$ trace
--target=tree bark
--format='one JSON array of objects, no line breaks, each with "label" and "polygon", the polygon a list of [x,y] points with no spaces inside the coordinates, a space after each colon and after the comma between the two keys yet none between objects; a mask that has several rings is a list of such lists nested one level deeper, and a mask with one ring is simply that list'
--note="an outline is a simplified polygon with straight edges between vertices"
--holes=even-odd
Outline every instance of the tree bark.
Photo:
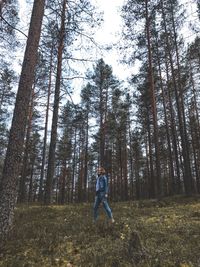
[{"label": "tree bark", "polygon": [[173,147],[175,162],[176,171],[175,184],[175,193],[177,194],[181,193],[181,183],[179,157],[177,141],[177,131],[175,125],[175,114],[174,114],[172,101],[171,90],[169,74],[169,69],[167,59],[166,57],[165,63],[166,69],[167,83],[168,91],[167,89],[169,105],[170,117],[170,121],[169,125],[171,128],[172,148]]},{"label": "tree bark", "polygon": [[27,121],[29,104],[33,81],[34,79],[34,73],[37,57],[37,52],[39,44],[42,22],[43,16],[44,14],[45,0],[35,0],[33,6],[32,14],[24,58],[18,89],[14,112],[12,122],[10,133],[8,146],[5,159],[1,183],[0,186],[0,241],[4,240],[8,233],[11,227],[13,220],[14,213],[14,209],[16,204],[18,183],[18,177],[20,169],[20,165],[22,157],[24,140]]},{"label": "tree bark", "polygon": [[[148,115],[147,128],[148,144],[149,160],[149,179],[148,184],[149,190],[149,198],[155,198],[156,193],[155,192],[155,176],[153,162],[152,149],[151,132],[150,126],[150,122],[149,113]],[[147,157],[148,159],[148,154]]]},{"label": "tree bark", "polygon": [[55,156],[56,146],[57,136],[58,114],[59,110],[60,94],[61,72],[62,74],[62,57],[64,45],[65,29],[65,20],[66,14],[65,16],[66,8],[66,0],[63,0],[62,10],[61,21],[60,34],[58,51],[57,66],[56,83],[55,87],[54,104],[52,123],[51,134],[50,146],[49,151],[48,164],[47,175],[45,191],[44,203],[47,205],[51,203],[52,189],[52,185],[55,168]]},{"label": "tree bark", "polygon": [[152,112],[153,118],[154,138],[155,151],[156,161],[156,193],[157,197],[161,197],[162,195],[161,175],[160,162],[159,144],[158,139],[158,132],[157,115],[156,100],[155,93],[154,78],[153,74],[152,57],[151,47],[150,30],[150,21],[148,11],[148,0],[145,0],[146,18],[146,25],[147,43],[148,53],[149,73],[149,78],[150,88],[151,98]]},{"label": "tree bark", "polygon": [[73,158],[72,163],[73,161],[72,168],[72,174],[71,189],[71,203],[75,202],[74,201],[74,191],[75,187],[74,189],[75,181],[75,174],[76,162],[76,158],[77,142],[77,130],[75,127],[74,136],[74,145],[73,154]]},{"label": "tree bark", "polygon": [[52,65],[53,57],[53,43],[52,45],[51,51],[50,64],[49,80],[48,87],[47,105],[46,110],[45,123],[44,136],[43,143],[42,160],[41,171],[40,175],[39,192],[38,197],[38,201],[42,201],[43,197],[43,189],[44,171],[46,159],[46,149],[47,139],[48,125],[49,111],[50,103],[51,87],[52,81],[51,83],[52,77],[52,73],[53,63]]},{"label": "tree bark", "polygon": [[[88,173],[88,151],[89,135],[89,114],[87,111],[86,127],[85,145],[85,149],[84,162],[84,201],[87,201],[88,197],[87,190],[87,185],[88,177],[87,179]],[[88,109],[89,111],[89,106]]]},{"label": "tree bark", "polygon": [[164,111],[164,115],[166,127],[166,132],[168,149],[169,157],[170,173],[169,171],[170,183],[169,193],[171,194],[174,194],[175,190],[175,183],[174,170],[174,166],[172,154],[172,150],[170,136],[169,128],[169,124],[167,116],[166,100],[163,83],[162,80],[161,64],[159,55],[158,50],[158,42],[157,45],[157,52],[158,68],[160,79],[160,83],[162,99],[163,107]]},{"label": "tree bark", "polygon": [[174,37],[175,48],[178,73],[178,86],[176,94],[176,100],[178,105],[179,102],[179,107],[180,111],[179,116],[180,131],[182,148],[183,152],[184,168],[184,172],[183,176],[185,189],[186,194],[190,195],[193,191],[194,190],[193,186],[193,182],[191,170],[190,156],[189,151],[189,146],[188,135],[186,127],[186,122],[185,111],[183,95],[183,89],[181,84],[180,69],[180,63],[178,46],[176,37],[177,35],[175,27],[175,24],[173,10],[172,2],[170,2],[171,4],[172,22]]},{"label": "tree bark", "polygon": [[34,87],[32,90],[32,95],[30,103],[28,120],[28,124],[26,132],[25,151],[24,150],[23,161],[22,172],[19,184],[18,202],[25,202],[26,198],[26,183],[27,171],[29,162],[30,148],[30,138],[32,127],[33,106],[34,98]]}]

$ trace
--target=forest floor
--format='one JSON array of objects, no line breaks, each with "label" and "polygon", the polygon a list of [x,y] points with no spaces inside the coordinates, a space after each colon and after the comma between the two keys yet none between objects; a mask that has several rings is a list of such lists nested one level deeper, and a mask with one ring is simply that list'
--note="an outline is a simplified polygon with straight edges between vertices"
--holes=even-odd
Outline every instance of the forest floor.
[{"label": "forest floor", "polygon": [[151,200],[115,203],[111,203],[111,205],[116,222],[112,225],[107,219],[101,207],[100,212],[100,216],[98,222],[94,225],[92,217],[92,203],[67,205],[63,206],[42,206],[32,205],[28,206],[20,205],[16,208],[14,228],[4,248],[0,253],[0,267],[69,267],[82,266],[86,267],[93,266],[99,267],[103,266],[118,267],[134,266],[141,267],[200,267],[200,197],[174,197],[172,198],[166,198],[161,201]]}]

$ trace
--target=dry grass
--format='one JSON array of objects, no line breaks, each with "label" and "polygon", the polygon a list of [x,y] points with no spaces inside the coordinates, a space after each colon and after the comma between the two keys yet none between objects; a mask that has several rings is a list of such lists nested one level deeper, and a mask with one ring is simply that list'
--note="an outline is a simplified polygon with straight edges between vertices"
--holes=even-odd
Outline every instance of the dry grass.
[{"label": "dry grass", "polygon": [[98,222],[94,224],[92,218],[92,204],[78,204],[62,206],[52,206],[48,207],[40,206],[18,206],[16,210],[15,223],[12,234],[0,255],[0,267],[51,267],[94,266],[99,267],[103,266],[124,267],[128,266],[147,267],[200,267],[200,197],[189,198],[181,197],[176,197],[172,198],[167,198],[161,201],[155,200],[119,203],[110,203],[116,220],[115,225],[109,224],[103,211],[100,212],[100,217]]}]

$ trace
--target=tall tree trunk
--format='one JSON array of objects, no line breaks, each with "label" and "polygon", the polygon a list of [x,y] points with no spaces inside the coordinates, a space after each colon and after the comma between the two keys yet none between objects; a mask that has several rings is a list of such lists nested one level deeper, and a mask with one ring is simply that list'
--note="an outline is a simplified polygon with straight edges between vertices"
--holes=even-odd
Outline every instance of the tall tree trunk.
[{"label": "tall tree trunk", "polygon": [[[189,58],[190,77],[191,82],[192,86],[193,98],[193,108],[194,110],[193,115],[195,119],[196,123],[196,125],[193,139],[194,141],[192,142],[194,154],[195,163],[196,175],[196,182],[197,192],[200,193],[200,127],[199,114],[197,102],[197,92],[195,86],[194,78],[193,76],[192,69],[191,58]],[[195,152],[196,150],[196,154]]]},{"label": "tall tree trunk", "polygon": [[33,159],[32,158],[31,169],[31,173],[29,185],[28,201],[29,203],[32,202],[33,202],[33,177],[34,171],[35,159],[35,155]]},{"label": "tall tree trunk", "polygon": [[176,30],[175,25],[173,10],[172,1],[170,1],[171,5],[172,21],[173,30],[175,47],[178,73],[178,87],[177,94],[176,99],[177,97],[177,102],[180,101],[180,117],[179,121],[180,125],[180,131],[182,147],[183,151],[184,169],[184,176],[183,174],[186,195],[187,194],[191,194],[193,191],[193,182],[190,163],[189,146],[188,135],[186,125],[185,109],[184,104],[183,93],[183,89],[181,84],[180,67],[180,63],[178,46],[177,41],[177,34]]},{"label": "tall tree trunk", "polygon": [[[149,159],[148,152],[148,132],[147,135],[145,137],[145,145],[146,161],[146,181],[145,181],[147,185],[146,187],[146,191],[145,194],[147,198],[152,197],[151,190],[151,175]],[[152,186],[153,188],[153,193],[154,191],[154,186]],[[153,195],[154,197],[154,194]]]},{"label": "tall tree trunk", "polygon": [[48,87],[47,104],[46,110],[45,123],[44,135],[43,142],[42,159],[41,171],[40,176],[39,188],[38,201],[40,201],[41,202],[43,198],[43,187],[44,173],[46,158],[46,150],[47,140],[48,126],[49,110],[50,104],[50,100],[52,79],[52,75],[53,63],[52,65],[53,57],[53,43],[52,46],[51,50],[50,65],[49,80]]},{"label": "tall tree trunk", "polygon": [[62,11],[61,19],[61,23],[59,39],[58,53],[57,62],[57,66],[56,83],[55,87],[54,104],[52,123],[51,134],[50,146],[49,150],[48,165],[46,182],[45,193],[44,203],[48,205],[49,204],[51,203],[52,187],[53,178],[55,169],[55,158],[56,146],[57,136],[58,114],[59,111],[60,93],[61,76],[62,70],[62,58],[64,45],[65,29],[65,24],[66,0],[63,0]]},{"label": "tall tree trunk", "polygon": [[79,137],[80,142],[78,143],[80,143],[79,148],[79,158],[78,156],[79,160],[79,166],[78,175],[79,173],[78,179],[78,183],[77,181],[78,187],[78,196],[77,200],[78,202],[82,202],[83,200],[83,193],[84,177],[84,151],[83,153],[84,149],[84,134],[82,130],[80,130]]},{"label": "tall tree trunk", "polygon": [[[150,171],[149,174],[149,197],[151,198],[155,198],[155,176],[153,162],[153,157],[151,136],[150,120],[149,116],[148,111],[147,109],[148,118],[147,125],[148,144],[149,160]],[[147,157],[148,159],[148,155],[147,153]]]},{"label": "tall tree trunk", "polygon": [[122,157],[123,159],[122,150],[123,152],[122,143],[122,137],[121,130],[119,129],[118,146],[118,165],[119,171],[117,175],[118,175],[118,182],[117,180],[118,188],[118,197],[120,197],[120,200],[124,200],[124,192],[123,175],[123,162]]},{"label": "tall tree trunk", "polygon": [[65,201],[66,189],[65,191],[66,185],[66,179],[67,171],[66,164],[66,160],[63,160],[62,164],[62,168],[61,173],[59,179],[59,189],[58,204],[64,205]]},{"label": "tall tree trunk", "polygon": [[140,188],[140,184],[139,171],[139,158],[138,151],[136,148],[135,157],[135,176],[136,192],[136,199],[139,200],[141,196]]},{"label": "tall tree trunk", "polygon": [[[164,24],[165,35],[166,47],[166,52],[168,59],[169,57],[170,69],[171,67],[172,81],[174,86],[175,96],[177,108],[178,115],[179,129],[181,136],[183,136],[182,119],[179,101],[177,89],[176,80],[174,72],[174,68],[172,55],[170,45],[169,35],[167,30],[166,17],[163,4],[163,1],[161,0],[162,12],[162,16]],[[170,104],[171,120],[172,124],[173,138],[174,150],[176,154],[175,156],[176,158],[177,172],[178,184],[177,193],[181,192],[180,191],[180,177],[178,157],[178,147],[175,134],[175,126],[173,126],[174,120],[172,112],[173,110],[171,98],[170,94],[170,90],[168,90],[169,94]],[[166,61],[166,66],[168,70],[168,64]],[[167,75],[167,79],[169,82],[169,78]],[[168,72],[167,70],[167,74],[168,76]]]},{"label": "tall tree trunk", "polygon": [[[100,112],[100,166],[105,167],[105,131],[104,126],[105,128],[105,123],[103,119],[103,110],[101,107]],[[100,103],[102,101],[101,99]]]},{"label": "tall tree trunk", "polygon": [[160,60],[158,46],[158,42],[157,44],[157,52],[158,68],[160,79],[160,83],[162,98],[163,107],[164,111],[164,115],[166,128],[167,141],[169,157],[170,173],[169,171],[170,183],[170,194],[174,194],[175,190],[175,185],[174,168],[172,153],[172,150],[170,138],[169,125],[167,115],[166,100],[163,83],[162,80],[161,64]]},{"label": "tall tree trunk", "polygon": [[[185,119],[183,103],[183,95],[181,86],[180,77],[178,79],[178,88],[177,85],[174,68],[173,60],[170,47],[169,35],[167,29],[163,1],[161,1],[162,7],[162,15],[164,23],[166,40],[166,47],[170,62],[170,65],[171,69],[174,88],[175,93],[175,97],[177,108],[179,126],[179,130],[181,138],[181,142],[183,159],[183,163],[184,169],[183,174],[184,186],[186,194],[190,194],[192,190],[191,177],[191,171],[189,155],[188,146],[188,139],[186,130]],[[176,32],[174,32],[175,41],[176,53],[177,60],[176,64],[179,64],[179,60],[177,52]],[[175,30],[174,26],[174,22],[172,18],[173,29],[174,28],[173,30]],[[180,68],[178,65],[178,70],[179,74],[177,75],[180,75]]]},{"label": "tall tree trunk", "polygon": [[103,132],[103,111],[102,107],[103,103],[103,96],[102,89],[100,86],[99,90],[100,88],[100,97],[99,101],[100,100],[99,104],[100,118],[100,123],[99,128],[100,126],[100,131],[99,150],[100,154],[99,152],[100,162],[100,166],[104,166],[104,143],[103,136],[104,138],[103,134],[104,130]]},{"label": "tall tree trunk", "polygon": [[34,94],[34,87],[32,90],[32,95],[30,103],[28,121],[28,126],[26,132],[25,151],[24,150],[23,161],[22,172],[19,183],[19,189],[18,198],[18,202],[25,202],[26,198],[26,183],[27,171],[29,162],[30,146],[30,138],[32,127],[33,106]]},{"label": "tall tree trunk", "polygon": [[87,180],[88,172],[88,146],[89,138],[88,140],[89,124],[89,115],[87,112],[86,126],[86,130],[85,145],[85,150],[84,165],[84,201],[87,201],[88,197],[87,190],[87,182],[88,178]]},{"label": "tall tree trunk", "polygon": [[74,199],[74,190],[75,180],[75,176],[76,160],[76,154],[77,138],[77,130],[75,127],[74,140],[74,148],[73,153],[72,168],[72,174],[71,189],[71,203],[73,203]]},{"label": "tall tree trunk", "polygon": [[123,138],[125,139],[123,143],[124,143],[123,154],[122,152],[123,160],[122,159],[123,167],[123,176],[124,192],[124,200],[127,201],[129,197],[128,190],[128,177],[127,162],[127,143],[126,136]]},{"label": "tall tree trunk", "polygon": [[[106,167],[105,156],[105,146],[106,136],[107,112],[107,108],[108,102],[107,104],[108,98],[108,88],[104,89],[107,91],[105,93],[102,84],[101,85],[99,89],[100,89],[100,100],[99,104],[100,116],[100,165],[104,167],[104,168]],[[104,79],[104,75],[102,73],[102,81],[101,83],[103,83]]]},{"label": "tall tree trunk", "polygon": [[169,76],[169,69],[167,60],[167,56],[166,54],[165,64],[166,68],[167,84],[168,89],[167,91],[169,104],[170,120],[171,133],[173,152],[174,152],[175,164],[176,169],[175,188],[175,193],[180,194],[181,192],[181,183],[179,157],[177,141],[177,133],[175,125],[175,117],[173,109],[172,99],[171,92],[171,84]]},{"label": "tall tree trunk", "polygon": [[149,73],[149,80],[151,97],[152,113],[153,117],[154,137],[155,152],[156,160],[156,193],[157,197],[161,197],[162,195],[161,175],[160,162],[159,142],[158,141],[158,132],[157,115],[156,100],[155,93],[154,78],[152,62],[151,42],[150,35],[150,21],[148,11],[148,0],[145,0],[146,20],[146,29],[148,49],[148,53]]},{"label": "tall tree trunk", "polygon": [[33,6],[32,14],[25,53],[22,68],[19,84],[15,106],[7,151],[5,160],[4,165],[0,187],[0,238],[1,242],[6,236],[13,222],[14,208],[16,204],[18,183],[17,179],[20,171],[20,166],[22,157],[24,140],[27,121],[29,104],[33,81],[34,79],[34,73],[37,57],[37,53],[39,42],[41,30],[43,16],[44,14],[45,0],[35,0]]},{"label": "tall tree trunk", "polygon": [[129,157],[130,173],[130,199],[133,200],[134,190],[134,183],[133,178],[134,180],[133,169],[133,153],[132,151],[134,148],[132,144],[131,130],[130,123],[131,125],[130,120],[130,116],[129,118],[128,126],[129,142],[129,146],[130,148],[129,153]]},{"label": "tall tree trunk", "polygon": [[196,133],[196,129],[195,125],[192,125],[196,122],[192,121],[192,118],[194,118],[194,112],[192,108],[192,106],[189,111],[190,128],[191,132],[191,138],[193,154],[194,162],[194,168],[196,176],[196,190],[199,194],[200,192],[200,175],[199,177],[200,172],[199,167],[200,169],[198,162],[198,154]]}]

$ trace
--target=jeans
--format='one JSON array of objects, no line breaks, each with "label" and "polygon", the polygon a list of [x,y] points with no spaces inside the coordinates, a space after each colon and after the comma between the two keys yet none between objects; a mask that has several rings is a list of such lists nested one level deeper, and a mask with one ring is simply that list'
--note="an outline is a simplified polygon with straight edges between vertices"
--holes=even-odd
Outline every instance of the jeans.
[{"label": "jeans", "polygon": [[98,215],[98,209],[101,203],[103,204],[104,209],[106,213],[111,220],[112,216],[112,212],[108,204],[107,199],[105,196],[105,192],[98,192],[95,198],[94,207],[94,219],[96,222]]}]

